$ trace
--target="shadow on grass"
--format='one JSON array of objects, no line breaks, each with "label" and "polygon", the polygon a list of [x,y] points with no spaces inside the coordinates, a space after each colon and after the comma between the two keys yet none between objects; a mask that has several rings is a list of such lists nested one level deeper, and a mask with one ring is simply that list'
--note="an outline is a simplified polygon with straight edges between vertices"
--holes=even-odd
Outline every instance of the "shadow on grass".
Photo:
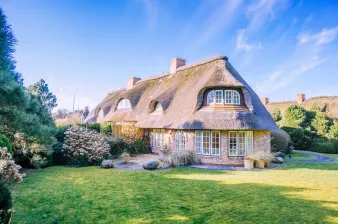
[{"label": "shadow on grass", "polygon": [[[175,173],[184,174],[233,174],[233,172],[200,170],[196,169],[173,170],[166,174],[156,173],[148,173],[95,169],[56,169],[52,168],[43,173],[38,173],[25,181],[16,188],[14,207],[17,211],[14,217],[14,223],[51,223],[55,220],[59,223],[143,223],[147,222],[154,223],[326,223],[329,218],[338,216],[338,211],[322,205],[333,202],[306,200],[296,194],[303,192],[306,188],[285,187],[260,184],[229,184],[209,180],[187,179],[175,178]],[[81,184],[77,184],[81,180]]]},{"label": "shadow on grass", "polygon": [[336,162],[316,163],[318,162],[286,162],[284,167],[283,165],[280,169],[286,170],[293,169],[299,169],[297,168],[305,169],[324,170],[338,170],[338,163]]}]

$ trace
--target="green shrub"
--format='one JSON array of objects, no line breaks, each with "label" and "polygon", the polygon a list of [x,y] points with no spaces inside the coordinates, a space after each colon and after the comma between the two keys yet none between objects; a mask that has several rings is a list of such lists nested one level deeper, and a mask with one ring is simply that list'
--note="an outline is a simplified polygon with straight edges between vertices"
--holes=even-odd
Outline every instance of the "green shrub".
[{"label": "green shrub", "polygon": [[98,132],[102,131],[101,130],[101,126],[100,123],[92,122],[94,123],[81,123],[83,124],[78,123],[77,125],[85,128],[88,130],[92,130]]},{"label": "green shrub", "polygon": [[316,112],[316,114],[314,118],[311,122],[311,125],[313,129],[317,132],[317,134],[323,137],[327,136],[326,135],[329,131],[330,127],[332,123],[332,119],[327,116],[324,112]]},{"label": "green shrub", "polygon": [[52,163],[55,165],[65,165],[66,163],[66,158],[63,153],[62,151],[63,149],[63,145],[65,141],[65,133],[71,126],[72,125],[67,125],[65,126],[59,126],[57,127],[57,131],[55,137],[57,141],[57,142],[53,147]]},{"label": "green shrub", "polygon": [[11,193],[8,186],[5,184],[0,175],[0,223],[8,223],[11,213],[10,209],[12,208],[12,202]]},{"label": "green shrub", "polygon": [[67,164],[73,166],[80,166],[99,165],[102,161],[110,156],[109,151],[109,146],[105,140],[104,135],[96,132],[97,131],[86,130],[85,128],[78,126],[73,126],[65,132],[65,142],[63,146],[64,152],[67,157]]},{"label": "green shrub", "polygon": [[271,113],[271,115],[275,122],[279,122],[282,118],[281,114],[281,110],[278,108],[274,108]]},{"label": "green shrub", "polygon": [[1,134],[0,135],[0,147],[6,147],[8,151],[8,152],[12,154],[12,145],[10,141],[5,135]]},{"label": "green shrub", "polygon": [[105,122],[101,124],[101,129],[100,127],[101,133],[107,134],[110,134],[111,136],[112,132],[112,128],[111,123],[107,122]]},{"label": "green shrub", "polygon": [[272,150],[273,152],[277,152],[282,151],[280,152],[288,153],[290,148],[291,142],[291,140],[289,134],[283,130],[272,130],[270,131],[271,137],[271,142]]},{"label": "green shrub", "polygon": [[315,134],[310,131],[302,129],[303,128],[284,127],[280,128],[287,132],[290,136],[292,143],[296,150],[308,150],[311,148],[313,141],[314,136],[315,138]]},{"label": "green shrub", "polygon": [[314,139],[312,147],[308,150],[321,153],[336,154],[338,153],[338,142],[337,140],[329,141],[323,138],[318,138]]},{"label": "green shrub", "polygon": [[297,105],[293,105],[289,107],[288,107],[285,112],[284,117],[283,125],[286,126],[295,128],[304,127],[308,119],[307,116],[307,112],[304,108]]},{"label": "green shrub", "polygon": [[149,145],[146,140],[146,139],[127,140],[127,141],[122,139],[118,137],[107,137],[106,140],[110,148],[110,153],[113,157],[117,157],[121,155],[124,151],[132,155],[143,154],[151,153],[151,149]]},{"label": "green shrub", "polygon": [[335,121],[331,127],[330,128],[329,134],[329,138],[333,139],[337,139],[338,141],[338,121]]},{"label": "green shrub", "polygon": [[119,156],[124,152],[128,150],[128,144],[121,139],[122,138],[109,136],[107,138],[106,136],[106,141],[109,146],[110,150],[109,149],[110,154],[114,157],[118,157]]}]

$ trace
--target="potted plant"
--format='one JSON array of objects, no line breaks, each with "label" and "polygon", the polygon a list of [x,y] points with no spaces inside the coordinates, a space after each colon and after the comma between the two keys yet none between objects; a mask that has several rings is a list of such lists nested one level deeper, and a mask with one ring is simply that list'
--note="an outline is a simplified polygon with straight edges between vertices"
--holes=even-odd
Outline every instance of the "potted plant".
[{"label": "potted plant", "polygon": [[123,158],[123,162],[126,163],[128,163],[129,162],[131,158],[129,154],[130,153],[125,152],[123,153],[122,153],[121,157]]},{"label": "potted plant", "polygon": [[257,168],[261,168],[263,169],[265,167],[266,163],[271,163],[269,162],[273,159],[273,155],[269,152],[259,151],[255,152],[250,154],[251,155],[246,156],[247,159],[251,159],[251,160],[255,161],[255,165]]},{"label": "potted plant", "polygon": [[252,153],[246,153],[244,159],[244,168],[248,170],[253,169],[254,167],[254,161],[251,157]]}]

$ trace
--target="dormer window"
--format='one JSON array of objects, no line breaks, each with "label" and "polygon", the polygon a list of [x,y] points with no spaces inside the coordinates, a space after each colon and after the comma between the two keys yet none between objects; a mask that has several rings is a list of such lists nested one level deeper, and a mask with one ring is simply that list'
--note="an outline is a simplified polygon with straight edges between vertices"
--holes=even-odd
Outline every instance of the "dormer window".
[{"label": "dormer window", "polygon": [[234,90],[229,90],[215,89],[217,90],[212,90],[208,92],[207,97],[207,105],[221,105],[225,104],[240,105],[240,95],[238,91]]},{"label": "dormer window", "polygon": [[117,106],[117,110],[123,109],[127,109],[131,108],[131,105],[129,100],[127,99],[124,99],[120,100]]},{"label": "dormer window", "polygon": [[154,111],[162,111],[162,107],[160,103],[158,101],[155,105],[155,107]]}]

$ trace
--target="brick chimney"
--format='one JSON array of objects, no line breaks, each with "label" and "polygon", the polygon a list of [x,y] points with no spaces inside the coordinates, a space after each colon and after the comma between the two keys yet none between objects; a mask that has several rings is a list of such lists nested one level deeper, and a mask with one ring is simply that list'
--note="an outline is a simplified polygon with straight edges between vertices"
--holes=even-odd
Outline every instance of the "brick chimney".
[{"label": "brick chimney", "polygon": [[130,79],[129,77],[126,88],[127,90],[132,89],[136,82],[140,80],[141,80],[141,78],[133,77],[131,77]]},{"label": "brick chimney", "polygon": [[297,103],[300,104],[305,100],[305,94],[297,94]]},{"label": "brick chimney", "polygon": [[186,62],[186,60],[179,58],[174,58],[171,60],[170,73],[170,74],[174,74],[176,71],[176,69],[182,66],[185,66]]},{"label": "brick chimney", "polygon": [[269,102],[269,98],[265,97],[263,97],[260,99],[263,104],[263,105],[267,105]]}]

